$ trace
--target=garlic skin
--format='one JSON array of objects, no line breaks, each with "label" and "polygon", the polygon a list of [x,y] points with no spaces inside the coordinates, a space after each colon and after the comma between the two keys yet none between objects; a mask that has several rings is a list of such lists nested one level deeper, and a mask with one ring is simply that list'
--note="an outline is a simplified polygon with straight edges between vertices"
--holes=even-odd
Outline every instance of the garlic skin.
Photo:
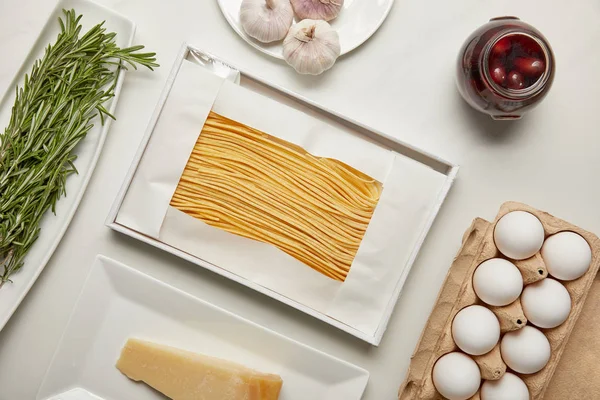
[{"label": "garlic skin", "polygon": [[291,3],[296,14],[300,19],[309,19],[329,21],[337,17],[341,10],[345,0],[291,0]]},{"label": "garlic skin", "polygon": [[292,26],[283,43],[283,56],[287,63],[295,69],[298,73],[303,74],[318,75],[332,67],[340,53],[340,48],[339,37],[336,31],[326,22],[307,19]]},{"label": "garlic skin", "polygon": [[243,0],[240,10],[240,18],[241,24],[245,32],[250,36],[262,42],[267,43],[283,39],[286,35],[293,21],[294,15],[292,7],[289,0]]}]

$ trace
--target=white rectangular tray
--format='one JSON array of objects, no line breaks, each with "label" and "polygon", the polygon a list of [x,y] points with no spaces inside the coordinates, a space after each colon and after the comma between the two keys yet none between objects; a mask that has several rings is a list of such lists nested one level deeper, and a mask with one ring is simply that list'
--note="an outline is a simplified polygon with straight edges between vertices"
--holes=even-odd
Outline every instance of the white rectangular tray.
[{"label": "white rectangular tray", "polygon": [[146,385],[131,381],[117,370],[115,364],[128,337],[136,337],[237,362],[262,371],[281,375],[284,383],[279,400],[359,400],[363,394],[370,375],[367,371],[285,337],[110,259],[98,256],[83,288],[37,396],[38,400],[46,399],[78,387],[106,400],[136,400],[165,399]]},{"label": "white rectangular tray", "polygon": [[[36,280],[58,245],[76,211],[97,162],[112,120],[108,119],[103,126],[97,121],[86,137],[76,148],[77,158],[75,165],[79,173],[70,176],[67,181],[66,188],[67,195],[58,201],[55,215],[48,211],[42,221],[39,237],[26,256],[24,266],[10,278],[14,281],[5,284],[0,290],[0,330],[3,328]],[[74,9],[79,14],[83,14],[82,23],[84,31],[105,20],[108,31],[117,32],[116,41],[118,46],[127,47],[131,45],[135,31],[135,24],[123,16],[87,0],[60,0],[45,25],[32,48],[0,102],[0,130],[8,125],[17,87],[22,85],[25,74],[29,72],[35,60],[43,56],[45,47],[56,41],[59,30],[58,17],[63,16],[62,9]],[[121,71],[114,91],[115,95],[106,106],[110,113],[114,113],[126,71]]]},{"label": "white rectangular tray", "polygon": [[[210,54],[186,44],[177,59],[152,119],[149,123],[145,137],[142,142],[119,194],[116,198],[106,223],[115,230],[164,250],[260,292],[302,311],[374,345],[379,344],[386,329],[389,319],[414,260],[458,172],[458,166],[414,147],[388,135],[374,130],[319,105],[286,89],[273,85]],[[394,288],[376,330],[372,333],[366,333],[290,298],[247,279],[153,238],[142,234],[129,227],[116,222],[120,210],[139,163],[143,156],[168,95],[182,64],[186,59],[211,69],[215,73],[225,77],[232,70],[240,72],[238,77],[228,76],[239,81],[241,85],[262,95],[269,97],[342,129],[350,135],[357,135],[395,152],[430,169],[442,177],[438,191],[424,202],[417,205],[425,210],[427,217],[414,233],[415,240],[411,237],[408,245],[409,251],[403,255],[404,259],[398,267],[402,269],[400,277],[394,284]]]}]

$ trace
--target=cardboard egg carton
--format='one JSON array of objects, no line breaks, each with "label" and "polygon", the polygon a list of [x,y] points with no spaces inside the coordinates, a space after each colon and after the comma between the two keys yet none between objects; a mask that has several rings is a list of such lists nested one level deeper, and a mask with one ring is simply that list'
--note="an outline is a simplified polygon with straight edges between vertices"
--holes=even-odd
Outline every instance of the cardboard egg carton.
[{"label": "cardboard egg carton", "polygon": [[[572,308],[567,320],[556,328],[548,329],[540,329],[548,338],[551,348],[551,357],[546,366],[535,374],[515,374],[521,377],[528,387],[531,400],[542,399],[564,351],[571,333],[583,308],[588,293],[600,266],[600,239],[595,235],[569,223],[524,204],[515,202],[507,202],[502,205],[493,223],[479,218],[475,219],[463,237],[462,246],[452,264],[411,360],[406,379],[399,391],[399,400],[435,400],[444,398],[435,390],[432,378],[432,370],[435,363],[441,356],[454,351],[460,351],[453,340],[451,330],[452,322],[456,314],[465,307],[476,304],[485,306],[494,312],[500,322],[502,333],[519,329],[527,324],[519,299],[507,306],[501,307],[491,307],[480,301],[473,290],[472,277],[475,269],[483,262],[492,258],[505,258],[495,246],[493,235],[496,222],[507,213],[518,210],[529,212],[534,215],[542,222],[546,238],[561,231],[572,231],[582,236],[592,248],[592,260],[589,270],[580,278],[567,282],[561,281],[571,296]],[[480,367],[482,379],[489,380],[496,380],[501,378],[507,369],[501,357],[498,343],[493,350],[483,356],[471,356]],[[539,253],[528,259],[520,261],[511,260],[520,270],[526,286],[545,278],[549,274]],[[471,400],[479,399],[479,392]]]}]

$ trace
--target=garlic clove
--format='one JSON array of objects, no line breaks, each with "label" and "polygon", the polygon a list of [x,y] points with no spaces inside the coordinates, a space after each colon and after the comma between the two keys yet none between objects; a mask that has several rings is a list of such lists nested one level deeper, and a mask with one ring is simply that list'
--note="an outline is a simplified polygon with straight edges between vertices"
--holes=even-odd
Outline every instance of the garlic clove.
[{"label": "garlic clove", "polygon": [[291,0],[291,3],[296,14],[300,19],[309,19],[329,21],[337,17],[339,14],[344,3],[344,0]]},{"label": "garlic clove", "polygon": [[306,74],[317,75],[331,68],[340,54],[340,48],[339,37],[336,31],[325,21],[318,21],[307,19],[296,24],[291,27],[283,43],[283,52],[284,58],[288,64],[292,66],[299,74]]},{"label": "garlic clove", "polygon": [[293,21],[294,13],[289,0],[243,0],[240,10],[240,18],[241,24],[245,32],[250,36],[262,42],[267,43],[283,39],[286,35]]}]

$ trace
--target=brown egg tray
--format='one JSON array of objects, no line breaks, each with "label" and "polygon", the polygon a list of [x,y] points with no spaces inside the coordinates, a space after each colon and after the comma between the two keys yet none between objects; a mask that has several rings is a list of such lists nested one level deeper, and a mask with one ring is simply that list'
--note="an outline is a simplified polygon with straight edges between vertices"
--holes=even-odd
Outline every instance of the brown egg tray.
[{"label": "brown egg tray", "polygon": [[[452,321],[457,313],[465,307],[476,304],[485,306],[492,310],[499,319],[502,333],[519,329],[526,325],[527,321],[523,313],[519,299],[505,307],[491,307],[481,302],[475,294],[472,283],[472,277],[475,270],[481,263],[492,258],[506,258],[496,248],[493,236],[495,224],[503,216],[509,212],[519,210],[529,212],[534,215],[542,222],[546,237],[562,231],[572,231],[582,236],[592,248],[592,261],[589,270],[580,278],[567,282],[561,281],[571,296],[572,308],[568,319],[558,327],[550,329],[540,329],[547,337],[551,346],[551,357],[546,366],[535,374],[515,374],[521,377],[528,387],[531,400],[542,399],[584,305],[588,293],[600,266],[600,240],[596,235],[546,213],[521,203],[507,202],[502,205],[493,223],[479,218],[475,219],[463,238],[462,245],[451,266],[411,360],[406,379],[399,391],[399,400],[412,400],[417,399],[430,400],[444,399],[435,389],[432,378],[432,370],[435,363],[441,356],[454,351],[460,351],[453,340],[451,332]],[[508,368],[502,360],[498,344],[493,350],[483,356],[471,356],[479,366],[483,379],[490,380],[500,379]],[[509,260],[519,268],[523,276],[525,285],[533,283],[545,278],[548,274],[541,255],[538,253],[531,258],[520,261]],[[479,392],[471,400],[480,399]]]}]

